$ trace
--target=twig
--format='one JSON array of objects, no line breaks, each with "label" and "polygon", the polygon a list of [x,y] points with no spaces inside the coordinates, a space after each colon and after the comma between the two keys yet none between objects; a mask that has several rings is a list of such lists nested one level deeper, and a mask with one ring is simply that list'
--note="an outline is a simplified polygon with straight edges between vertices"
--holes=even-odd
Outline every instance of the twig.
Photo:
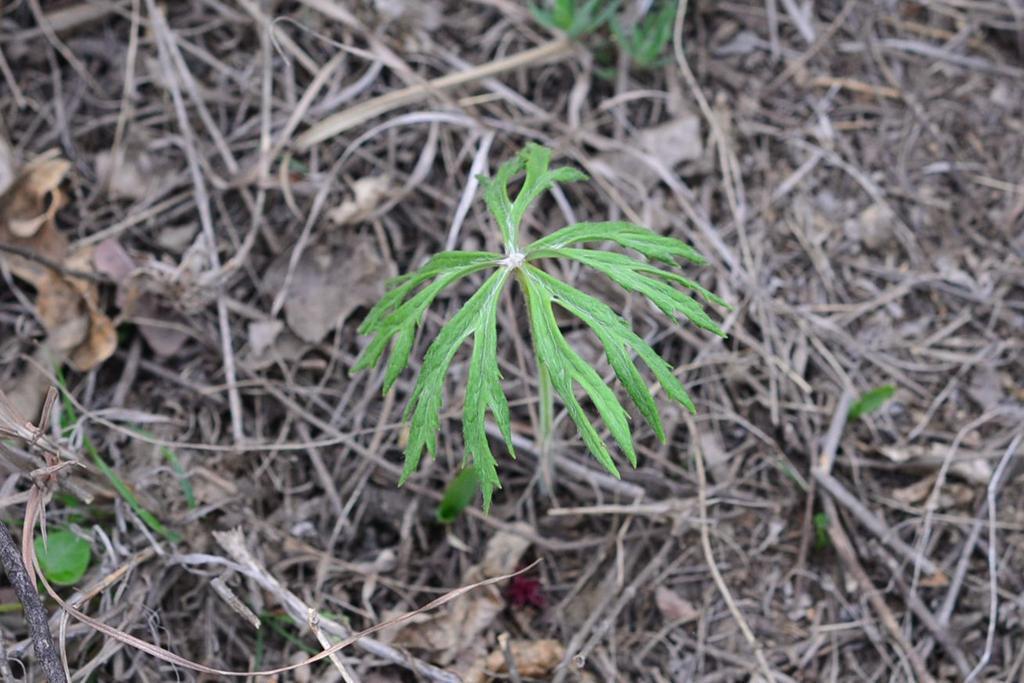
[{"label": "twig", "polygon": [[970,683],[980,674],[991,658],[998,615],[998,574],[997,537],[995,525],[996,513],[996,499],[1001,482],[1010,462],[1013,460],[1024,437],[1024,433],[1019,433],[1010,444],[990,480],[987,489],[986,496],[989,518],[989,529],[988,558],[990,602],[989,617],[984,650],[981,658],[966,678],[965,683]]},{"label": "twig", "polygon": [[[179,85],[179,76],[173,68],[173,58],[174,42],[162,11],[153,0],[147,0],[147,8],[157,35],[158,58],[167,80],[179,126],[186,143],[184,146],[195,191],[195,199],[201,225],[207,241],[210,265],[213,272],[220,272],[221,264],[217,249],[217,239],[210,207],[209,196],[195,144],[191,125]],[[218,325],[221,341],[221,349],[228,392],[232,431],[236,447],[241,447],[245,440],[240,394],[237,386],[234,354],[229,320],[223,291],[218,293],[217,300]]]},{"label": "twig", "polygon": [[[902,575],[898,561],[883,548],[876,546],[876,552],[891,571],[896,584],[903,593],[906,604],[922,623],[932,634],[936,642],[940,643],[964,677],[970,673],[970,666],[963,651],[951,635],[948,628],[935,616],[917,593],[911,589]],[[931,646],[931,641],[921,647],[921,659],[927,659]]]},{"label": "twig", "polygon": [[856,4],[856,0],[847,0],[837,16],[832,21],[829,25],[815,41],[808,50],[795,60],[787,65],[784,70],[767,85],[765,92],[770,93],[778,88],[799,71],[824,47],[829,44],[835,34],[845,21]]},{"label": "twig", "polygon": [[[835,461],[839,443],[846,424],[849,407],[853,397],[848,387],[841,396],[834,411],[818,462],[812,469],[813,478],[833,497],[823,496],[823,506],[828,520],[829,536],[837,552],[862,589],[875,612],[896,643],[910,662],[919,681],[926,683],[933,681],[925,666],[921,656],[906,639],[895,617],[870,580],[860,563],[848,536],[840,523],[836,506],[832,497],[841,498],[844,505],[866,526],[877,534],[882,541],[895,548],[898,540],[905,555],[908,551],[913,556],[915,551],[893,535],[876,517],[832,477],[830,473]],[[922,556],[920,566],[924,567],[926,562],[935,565]]]},{"label": "twig", "polygon": [[[310,608],[307,611],[307,624],[314,635],[324,650],[329,650],[333,644],[320,627],[321,616],[314,609]],[[332,663],[343,679],[344,683],[359,683],[352,672],[348,668],[337,653],[332,653],[329,658]]]},{"label": "twig", "polygon": [[864,570],[850,541],[838,518],[838,512],[832,498],[825,498],[823,503],[829,522],[829,537],[847,569],[850,571],[860,588],[891,637],[908,659],[918,681],[922,683],[933,683],[934,679],[927,670],[921,656],[904,635],[897,620]]},{"label": "twig", "polygon": [[926,556],[905,542],[876,515],[872,512],[841,484],[836,478],[819,468],[814,468],[813,473],[814,479],[839,503],[846,509],[867,529],[877,536],[881,541],[908,560],[913,562],[928,574],[933,575],[942,574],[942,569]]},{"label": "twig", "polygon": [[706,561],[715,583],[740,631],[754,652],[759,668],[769,683],[774,683],[776,678],[768,663],[761,646],[735,601],[717,565],[711,545],[707,514],[707,482],[702,449],[698,443],[696,426],[692,418],[687,415],[687,421],[693,440],[694,461],[698,477],[698,497],[699,501],[701,542]]},{"label": "twig", "polygon": [[36,655],[45,676],[52,683],[66,683],[67,679],[49,627],[48,616],[37,591],[24,566],[19,549],[6,525],[0,522],[0,561],[9,580],[23,608]]},{"label": "twig", "polygon": [[445,246],[445,250],[453,250],[457,242],[463,222],[475,197],[478,184],[478,176],[486,170],[487,155],[496,135],[496,131],[490,131],[483,134],[469,172],[468,178],[451,224]]},{"label": "twig", "polygon": [[563,57],[572,53],[572,45],[568,39],[557,39],[509,57],[484,64],[467,70],[446,75],[422,84],[413,85],[358,104],[328,117],[313,125],[295,140],[295,146],[298,150],[303,151],[340,133],[371,119],[400,107],[417,102],[431,94],[535,63]]},{"label": "twig", "polygon": [[0,630],[0,680],[4,683],[15,683],[14,677],[9,665],[7,647],[6,649],[5,634]]},{"label": "twig", "polygon": [[739,237],[741,254],[746,270],[751,271],[753,267],[753,259],[745,227],[746,210],[742,174],[736,157],[718,119],[704,95],[684,53],[682,39],[682,31],[688,0],[681,0],[676,15],[673,31],[673,50],[676,62],[702,113],[708,124],[713,136],[723,179],[723,186]]}]

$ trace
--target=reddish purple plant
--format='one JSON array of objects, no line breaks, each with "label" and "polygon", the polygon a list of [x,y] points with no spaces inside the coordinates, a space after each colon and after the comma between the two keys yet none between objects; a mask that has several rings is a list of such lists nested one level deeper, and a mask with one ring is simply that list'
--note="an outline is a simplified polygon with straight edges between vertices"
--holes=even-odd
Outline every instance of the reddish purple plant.
[{"label": "reddish purple plant", "polygon": [[520,608],[527,607],[543,608],[547,604],[540,580],[523,575],[519,575],[512,578],[506,591],[506,598],[512,606]]}]

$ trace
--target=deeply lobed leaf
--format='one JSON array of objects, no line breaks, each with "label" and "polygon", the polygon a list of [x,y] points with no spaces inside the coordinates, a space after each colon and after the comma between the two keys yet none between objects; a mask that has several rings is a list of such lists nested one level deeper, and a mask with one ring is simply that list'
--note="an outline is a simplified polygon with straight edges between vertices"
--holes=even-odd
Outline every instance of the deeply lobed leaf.
[{"label": "deeply lobed leaf", "polygon": [[[502,165],[493,180],[482,177],[477,178],[485,190],[485,201],[490,212],[499,226],[507,254],[520,251],[519,227],[528,208],[541,194],[556,184],[584,180],[588,177],[578,170],[568,167],[550,169],[551,150],[530,142],[517,156]],[[514,202],[509,198],[508,187],[514,177],[524,169],[527,175]]]},{"label": "deeply lobed leaf", "polygon": [[623,221],[609,221],[607,222],[585,222],[567,226],[531,243],[526,250],[526,256],[549,249],[561,249],[572,244],[610,241],[639,252],[650,259],[674,266],[678,257],[698,265],[704,265],[707,261],[694,248],[678,239],[660,235],[647,228]]},{"label": "deeply lobed leaf", "polygon": [[[554,313],[555,304],[576,317],[595,333],[618,380],[656,436],[664,442],[665,434],[656,403],[636,360],[641,360],[669,397],[693,412],[695,406],[670,366],[610,306],[539,269],[537,262],[549,258],[570,259],[597,271],[627,290],[642,295],[670,317],[682,317],[722,337],[724,333],[694,298],[677,288],[689,290],[711,303],[728,307],[723,300],[694,281],[657,265],[676,266],[678,259],[702,265],[704,258],[686,243],[626,222],[575,223],[523,247],[519,228],[532,202],[556,184],[584,179],[585,175],[571,168],[550,169],[550,150],[530,143],[518,156],[501,165],[492,181],[481,177],[485,201],[503,237],[505,255],[486,252],[447,252],[434,257],[418,270],[391,280],[388,292],[368,314],[359,331],[373,336],[352,371],[376,366],[390,347],[383,383],[386,393],[407,366],[424,313],[443,289],[476,272],[495,269],[430,343],[403,416],[411,423],[401,483],[417,469],[424,449],[435,456],[445,378],[457,352],[472,337],[462,416],[466,464],[471,462],[487,511],[501,483],[485,425],[488,411],[499,428],[509,452],[514,458],[510,412],[497,359],[497,310],[503,288],[513,272],[523,288],[538,367],[546,372],[589,451],[613,475],[620,476],[611,454],[576,392],[580,388],[620,449],[635,468],[636,459],[628,413],[600,374],[573,349],[562,333]],[[579,246],[606,241],[640,253],[647,260]],[[525,176],[513,200],[508,188],[522,172]],[[505,257],[522,253],[526,262]]]},{"label": "deeply lobed leaf", "polygon": [[436,435],[439,428],[439,415],[442,401],[444,378],[456,353],[463,343],[491,314],[489,308],[496,309],[498,296],[508,276],[508,269],[503,269],[493,273],[469,300],[443,327],[428,349],[418,378],[404,413],[405,420],[411,417],[409,441],[405,451],[405,464],[401,478],[401,484],[405,482],[418,466],[424,446],[432,456],[436,454]]}]

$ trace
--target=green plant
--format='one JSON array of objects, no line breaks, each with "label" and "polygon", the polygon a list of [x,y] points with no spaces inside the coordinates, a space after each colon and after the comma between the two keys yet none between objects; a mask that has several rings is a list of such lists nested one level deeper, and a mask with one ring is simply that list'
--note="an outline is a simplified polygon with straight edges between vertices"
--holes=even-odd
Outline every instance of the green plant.
[{"label": "green plant", "polygon": [[671,39],[674,19],[678,4],[678,0],[668,0],[659,7],[650,9],[640,20],[630,27],[625,27],[618,18],[611,19],[611,27],[617,42],[622,49],[629,53],[635,63],[644,68],[655,66]]},{"label": "green plant", "polygon": [[459,472],[446,488],[435,514],[437,521],[442,524],[452,524],[471,503],[479,488],[477,471],[471,467],[466,467]]},{"label": "green plant", "polygon": [[828,516],[823,512],[814,513],[812,520],[815,533],[814,549],[820,552],[831,546],[831,539],[828,532],[829,522]]},{"label": "green plant", "polygon": [[531,11],[538,22],[550,28],[565,32],[571,38],[578,38],[598,30],[611,18],[620,4],[619,0],[550,0],[545,7],[531,4]]},{"label": "green plant", "polygon": [[89,542],[70,531],[62,529],[48,533],[44,542],[43,536],[37,536],[34,540],[34,546],[39,565],[48,581],[59,586],[71,586],[76,584],[86,572],[91,560],[91,547]]},{"label": "green plant", "polygon": [[[605,380],[568,344],[555,317],[554,304],[581,320],[597,336],[618,379],[660,441],[666,438],[654,399],[633,357],[644,362],[668,397],[694,412],[694,405],[670,366],[610,306],[543,271],[538,264],[549,259],[565,259],[592,268],[628,291],[642,295],[671,319],[683,318],[724,338],[725,334],[696,300],[676,287],[683,287],[718,305],[728,307],[724,301],[695,282],[660,266],[676,266],[679,259],[700,265],[706,262],[689,244],[636,225],[620,221],[572,224],[526,245],[520,227],[530,205],[555,184],[583,180],[587,177],[573,168],[549,168],[551,151],[531,143],[519,155],[502,165],[493,179],[480,178],[486,204],[501,233],[505,253],[452,251],[436,255],[417,271],[392,279],[389,290],[367,316],[359,332],[374,336],[353,368],[353,372],[376,366],[390,345],[383,390],[387,394],[408,363],[417,330],[428,307],[443,289],[476,272],[493,271],[430,343],[404,414],[411,422],[401,484],[417,469],[424,447],[435,456],[445,375],[456,353],[466,340],[473,337],[462,417],[466,458],[472,460],[487,511],[495,488],[501,487],[485,429],[485,413],[490,410],[513,457],[509,407],[502,388],[497,358],[497,313],[501,292],[513,277],[523,291],[539,377],[542,415],[551,400],[550,388],[560,397],[590,453],[615,477],[620,475],[608,449],[576,394],[575,384],[583,389],[631,465],[637,466],[627,412]],[[646,259],[576,245],[610,242],[639,253]],[[525,170],[525,178],[513,201],[508,191],[515,177]]]},{"label": "green plant", "polygon": [[886,384],[870,390],[861,395],[856,401],[852,403],[848,411],[848,420],[853,421],[858,419],[862,416],[878,410],[895,394],[895,386]]},{"label": "green plant", "polygon": [[[614,44],[630,55],[634,64],[642,68],[650,68],[660,64],[665,50],[671,39],[674,21],[679,4],[678,0],[662,0],[648,6],[637,16],[627,12],[617,16],[621,2],[617,0],[549,0],[543,6],[531,5],[531,10],[536,20],[550,29],[563,32],[572,39],[597,38],[592,45],[600,61],[612,60],[604,54],[611,42],[603,39],[608,28],[614,38]],[[610,68],[607,64],[598,70],[607,76]],[[628,15],[628,21],[621,18]]]}]

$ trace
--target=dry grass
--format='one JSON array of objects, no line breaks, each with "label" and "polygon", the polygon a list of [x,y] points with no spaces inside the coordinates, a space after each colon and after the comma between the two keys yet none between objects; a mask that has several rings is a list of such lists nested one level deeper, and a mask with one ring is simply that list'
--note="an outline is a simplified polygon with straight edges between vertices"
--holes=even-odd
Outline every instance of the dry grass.
[{"label": "dry grass", "polygon": [[[54,147],[73,164],[59,225],[75,246],[116,238],[142,265],[141,286],[159,305],[123,320],[117,353],[97,369],[67,376],[81,418],[69,449],[86,433],[149,510],[185,537],[174,544],[150,531],[96,471],[72,476],[95,500],[84,509],[55,498],[45,512],[49,525],[73,523],[93,538],[94,564],[82,588],[101,583],[84,611],[107,624],[212,668],[250,671],[291,663],[320,648],[310,629],[283,616],[305,604],[326,614],[321,638],[367,628],[457,588],[500,530],[526,536],[546,600],[544,607],[507,606],[458,656],[400,644],[345,649],[337,663],[315,663],[311,680],[411,681],[507,647],[496,636],[561,642],[566,656],[550,680],[650,681],[717,680],[1017,680],[1023,675],[1024,499],[1017,488],[1024,379],[1024,17],[1015,2],[825,2],[805,16],[794,1],[692,3],[665,64],[646,72],[552,40],[517,2],[159,2],[138,0],[78,5],[27,0],[0,9],[0,130],[22,162]],[[556,416],[556,469],[550,491],[538,468],[534,378],[516,306],[503,308],[502,360],[521,457],[501,460],[504,488],[488,518],[472,510],[449,530],[433,523],[433,508],[461,460],[459,423],[445,420],[441,456],[396,490],[403,435],[400,415],[411,372],[391,396],[380,397],[380,374],[347,375],[363,340],[354,332],[375,283],[450,245],[497,247],[480,202],[464,199],[474,168],[490,170],[531,139],[596,177],[545,200],[527,222],[534,235],[573,220],[627,217],[693,242],[711,261],[700,282],[734,302],[724,342],[672,326],[599,280],[578,283],[622,304],[637,327],[684,374],[700,410],[694,421],[670,413],[667,446],[636,425],[641,465],[617,483],[590,462],[565,416]],[[6,275],[0,294],[0,384],[31,413],[42,333],[29,288]],[[59,633],[71,672],[107,680],[202,680],[72,620]],[[319,257],[339,273],[362,268],[363,278],[323,297],[355,297],[352,314],[319,341],[304,341],[289,331],[298,270]],[[700,119],[701,154],[669,163],[639,147],[637,131],[694,115]],[[388,176],[388,190],[347,225],[327,220],[361,178]],[[878,413],[846,425],[846,407],[855,395],[890,382],[898,394]],[[0,637],[10,658],[32,662],[20,613],[0,616]],[[23,515],[11,495],[30,486],[25,461],[2,460],[7,520]],[[213,534],[239,527],[261,579],[230,559]],[[156,324],[184,335],[170,356],[158,356],[139,330]],[[462,300],[453,295],[428,314],[421,346]],[[118,196],[96,160],[109,153],[126,189]],[[446,405],[458,407],[464,358],[455,363]],[[188,474],[197,504],[189,507],[168,449]],[[232,594],[265,622],[256,632],[227,596]],[[813,516],[825,512],[830,541],[819,544]],[[105,283],[103,306],[115,315],[114,287]],[[587,335],[572,336],[589,353]]]}]

